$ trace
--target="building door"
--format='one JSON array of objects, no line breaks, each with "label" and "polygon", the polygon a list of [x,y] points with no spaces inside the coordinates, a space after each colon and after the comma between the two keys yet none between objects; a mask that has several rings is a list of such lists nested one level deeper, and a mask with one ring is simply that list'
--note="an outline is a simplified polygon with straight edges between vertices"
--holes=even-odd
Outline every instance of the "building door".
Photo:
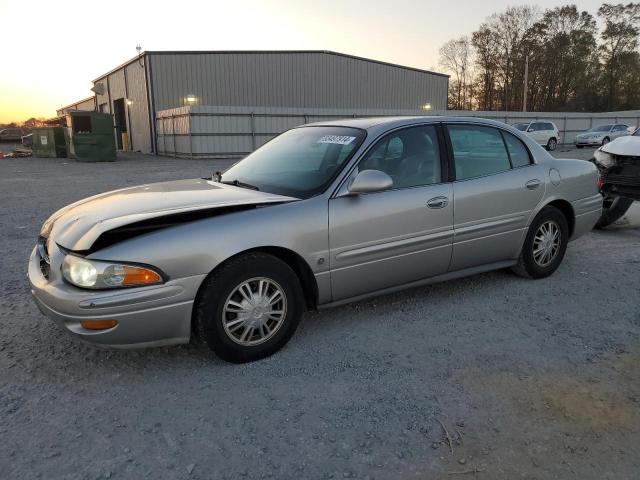
[{"label": "building door", "polygon": [[122,151],[123,147],[123,138],[127,133],[127,127],[125,107],[125,102],[124,98],[113,100],[114,114],[115,128],[117,149]]}]

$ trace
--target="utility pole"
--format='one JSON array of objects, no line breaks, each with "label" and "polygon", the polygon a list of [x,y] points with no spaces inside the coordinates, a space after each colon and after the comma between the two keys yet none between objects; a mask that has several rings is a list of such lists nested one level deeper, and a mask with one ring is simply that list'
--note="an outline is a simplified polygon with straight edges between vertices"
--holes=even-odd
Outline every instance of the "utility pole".
[{"label": "utility pole", "polygon": [[528,85],[528,75],[529,59],[529,55],[526,55],[525,62],[524,80],[523,101],[523,106],[522,111],[525,112],[527,111],[527,107]]}]

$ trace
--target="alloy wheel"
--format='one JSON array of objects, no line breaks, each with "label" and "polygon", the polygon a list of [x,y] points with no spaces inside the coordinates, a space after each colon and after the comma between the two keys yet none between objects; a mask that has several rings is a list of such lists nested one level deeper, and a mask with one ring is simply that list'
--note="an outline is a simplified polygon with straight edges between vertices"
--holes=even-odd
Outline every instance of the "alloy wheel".
[{"label": "alloy wheel", "polygon": [[283,288],[274,280],[264,277],[257,277],[245,281],[236,287],[226,299],[223,309],[223,324],[225,332],[232,341],[242,346],[252,346],[262,344],[274,336],[283,324],[287,311],[287,300]]},{"label": "alloy wheel", "polygon": [[544,268],[550,265],[557,256],[560,249],[562,239],[559,225],[554,220],[548,220],[540,225],[534,237],[533,246],[533,258],[537,265]]}]

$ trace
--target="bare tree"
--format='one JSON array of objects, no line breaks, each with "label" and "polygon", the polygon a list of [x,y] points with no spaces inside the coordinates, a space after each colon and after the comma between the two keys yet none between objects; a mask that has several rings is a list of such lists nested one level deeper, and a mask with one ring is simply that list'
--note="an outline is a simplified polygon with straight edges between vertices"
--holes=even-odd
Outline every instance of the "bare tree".
[{"label": "bare tree", "polygon": [[445,43],[440,49],[440,65],[447,71],[454,75],[454,81],[451,83],[449,95],[450,99],[449,104],[451,108],[459,110],[466,108],[468,95],[469,72],[472,54],[472,47],[468,37],[464,36],[456,40],[451,40]]}]

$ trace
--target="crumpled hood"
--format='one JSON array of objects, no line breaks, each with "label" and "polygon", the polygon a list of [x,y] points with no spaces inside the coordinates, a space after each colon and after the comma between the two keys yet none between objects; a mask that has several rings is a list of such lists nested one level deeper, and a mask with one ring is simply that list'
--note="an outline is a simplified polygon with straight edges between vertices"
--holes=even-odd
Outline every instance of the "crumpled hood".
[{"label": "crumpled hood", "polygon": [[88,250],[101,234],[110,230],[130,224],[150,219],[187,212],[235,206],[288,202],[298,199],[223,184],[204,179],[191,179],[142,185],[116,190],[91,197],[69,205],[54,213],[44,224],[41,231],[42,236],[49,237],[63,247],[76,251]]},{"label": "crumpled hood", "polygon": [[612,141],[601,147],[601,151],[615,155],[630,156],[640,156],[640,136],[623,136]]}]

